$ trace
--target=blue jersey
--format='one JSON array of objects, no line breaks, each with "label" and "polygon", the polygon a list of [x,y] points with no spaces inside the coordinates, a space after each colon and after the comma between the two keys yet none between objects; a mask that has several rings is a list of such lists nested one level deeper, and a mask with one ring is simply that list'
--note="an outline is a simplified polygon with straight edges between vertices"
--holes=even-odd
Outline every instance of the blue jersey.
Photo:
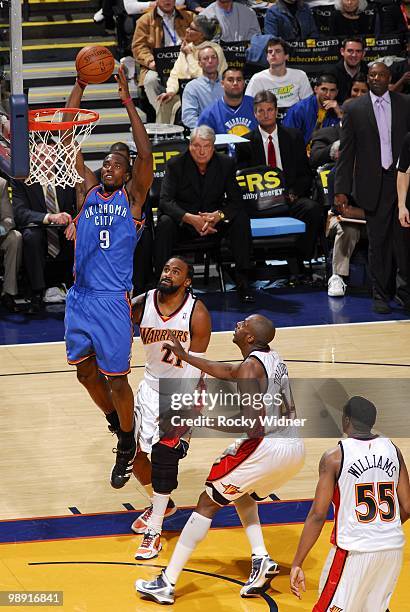
[{"label": "blue jersey", "polygon": [[253,105],[253,97],[245,95],[242,102],[238,107],[234,108],[227,105],[223,98],[219,99],[211,105],[204,109],[201,114],[198,121],[198,126],[202,125],[206,125],[212,128],[218,134],[233,134],[238,136],[242,136],[252,130],[256,129],[258,125],[254,114]]},{"label": "blue jersey", "polygon": [[133,219],[126,189],[122,188],[109,195],[103,195],[102,184],[91,189],[86,196],[82,209],[75,221],[76,227],[75,261],[74,268],[75,285],[86,289],[109,292],[131,291],[132,287],[133,257],[134,251],[144,226]]}]

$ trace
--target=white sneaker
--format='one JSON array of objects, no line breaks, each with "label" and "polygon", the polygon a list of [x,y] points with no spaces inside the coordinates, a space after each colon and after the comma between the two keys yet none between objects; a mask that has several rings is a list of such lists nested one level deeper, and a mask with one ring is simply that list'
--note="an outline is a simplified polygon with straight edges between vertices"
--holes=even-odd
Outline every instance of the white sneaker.
[{"label": "white sneaker", "polygon": [[242,588],[240,592],[241,597],[246,598],[263,593],[268,589],[271,581],[275,576],[279,574],[279,568],[277,563],[268,556],[259,557],[252,555],[252,564],[251,573],[248,580]]},{"label": "white sneaker", "polygon": [[155,580],[147,581],[140,579],[135,582],[136,591],[143,595],[145,597],[160,604],[173,604],[175,600],[175,587],[171,584],[166,575],[163,569],[161,573]]},{"label": "white sneaker", "polygon": [[[136,520],[132,523],[131,528],[134,533],[139,534],[144,534],[147,529],[148,522],[152,514],[153,507],[152,504],[146,508],[142,514],[138,516]],[[164,520],[172,516],[176,513],[177,509],[175,505],[167,507],[164,516]]]},{"label": "white sneaker", "polygon": [[333,297],[344,297],[346,290],[346,285],[342,278],[338,274],[333,274],[330,278],[328,282],[328,296]]},{"label": "white sneaker", "polygon": [[93,19],[95,23],[99,23],[103,21],[104,21],[104,17],[102,7],[100,10],[95,13]]},{"label": "white sneaker", "polygon": [[141,543],[135,554],[135,559],[142,560],[156,558],[162,549],[162,545],[160,539],[160,534],[155,532],[154,530],[148,529],[144,535]]}]

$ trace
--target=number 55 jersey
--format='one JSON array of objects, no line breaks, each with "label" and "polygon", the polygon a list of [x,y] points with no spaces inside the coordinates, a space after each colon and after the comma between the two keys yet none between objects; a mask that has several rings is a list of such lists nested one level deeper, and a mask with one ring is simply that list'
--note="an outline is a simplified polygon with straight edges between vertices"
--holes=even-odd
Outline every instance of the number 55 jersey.
[{"label": "number 55 jersey", "polygon": [[339,441],[342,453],[342,462],[339,476],[335,489],[333,499],[335,510],[334,530],[332,536],[332,543],[347,551],[366,552],[388,550],[404,547],[404,536],[401,523],[397,489],[400,471],[400,467],[397,449],[388,438],[378,437],[369,440],[350,438]]}]

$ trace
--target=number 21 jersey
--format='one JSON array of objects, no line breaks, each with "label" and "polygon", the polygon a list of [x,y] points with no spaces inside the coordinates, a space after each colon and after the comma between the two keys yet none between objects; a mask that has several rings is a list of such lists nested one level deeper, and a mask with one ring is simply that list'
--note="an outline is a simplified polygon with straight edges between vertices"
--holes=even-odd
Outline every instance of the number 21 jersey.
[{"label": "number 21 jersey", "polygon": [[146,295],[143,313],[139,327],[146,358],[144,378],[148,385],[158,392],[159,388],[159,379],[172,378],[183,379],[187,364],[179,359],[163,346],[165,342],[169,341],[168,330],[172,330],[185,350],[189,349],[191,341],[191,320],[197,299],[187,292],[181,305],[171,316],[163,316],[160,312],[157,299],[158,295],[157,290],[149,290]]},{"label": "number 21 jersey", "polygon": [[396,448],[388,438],[378,437],[368,440],[349,438],[339,441],[342,453],[342,464],[339,477],[335,489],[333,499],[335,510],[335,523],[331,541],[339,547],[348,551],[369,552],[401,548],[404,544],[404,536],[400,519],[400,512],[397,491],[400,467]]}]

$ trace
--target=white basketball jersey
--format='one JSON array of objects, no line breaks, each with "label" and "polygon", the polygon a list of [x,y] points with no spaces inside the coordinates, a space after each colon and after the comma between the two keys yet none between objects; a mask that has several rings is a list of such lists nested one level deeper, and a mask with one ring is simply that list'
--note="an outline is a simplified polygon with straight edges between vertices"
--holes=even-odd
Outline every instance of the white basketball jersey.
[{"label": "white basketball jersey", "polygon": [[278,353],[272,350],[267,351],[252,351],[249,356],[256,358],[263,366],[265,370],[268,383],[268,386],[262,400],[264,406],[260,412],[259,419],[259,423],[261,431],[261,436],[276,437],[296,437],[296,433],[293,426],[291,427],[286,423],[286,419],[295,418],[295,407],[288,376],[288,370],[286,365]]},{"label": "white basketball jersey", "polygon": [[400,512],[397,491],[400,468],[397,450],[388,438],[378,437],[370,440],[364,440],[349,438],[339,441],[342,453],[342,463],[339,477],[334,492],[333,502],[335,509],[335,522],[331,541],[343,550],[361,552],[371,552],[404,547],[404,536],[400,519]]},{"label": "white basketball jersey", "polygon": [[168,330],[172,330],[185,350],[189,349],[191,341],[190,327],[191,319],[197,298],[188,293],[180,307],[172,314],[168,316],[161,315],[157,302],[157,290],[152,290],[147,292],[142,318],[139,326],[141,339],[144,346],[146,358],[144,377],[149,386],[158,391],[159,387],[159,380],[165,378],[183,378],[187,364],[175,357],[172,352],[164,348],[164,343],[170,340],[168,336]]}]

